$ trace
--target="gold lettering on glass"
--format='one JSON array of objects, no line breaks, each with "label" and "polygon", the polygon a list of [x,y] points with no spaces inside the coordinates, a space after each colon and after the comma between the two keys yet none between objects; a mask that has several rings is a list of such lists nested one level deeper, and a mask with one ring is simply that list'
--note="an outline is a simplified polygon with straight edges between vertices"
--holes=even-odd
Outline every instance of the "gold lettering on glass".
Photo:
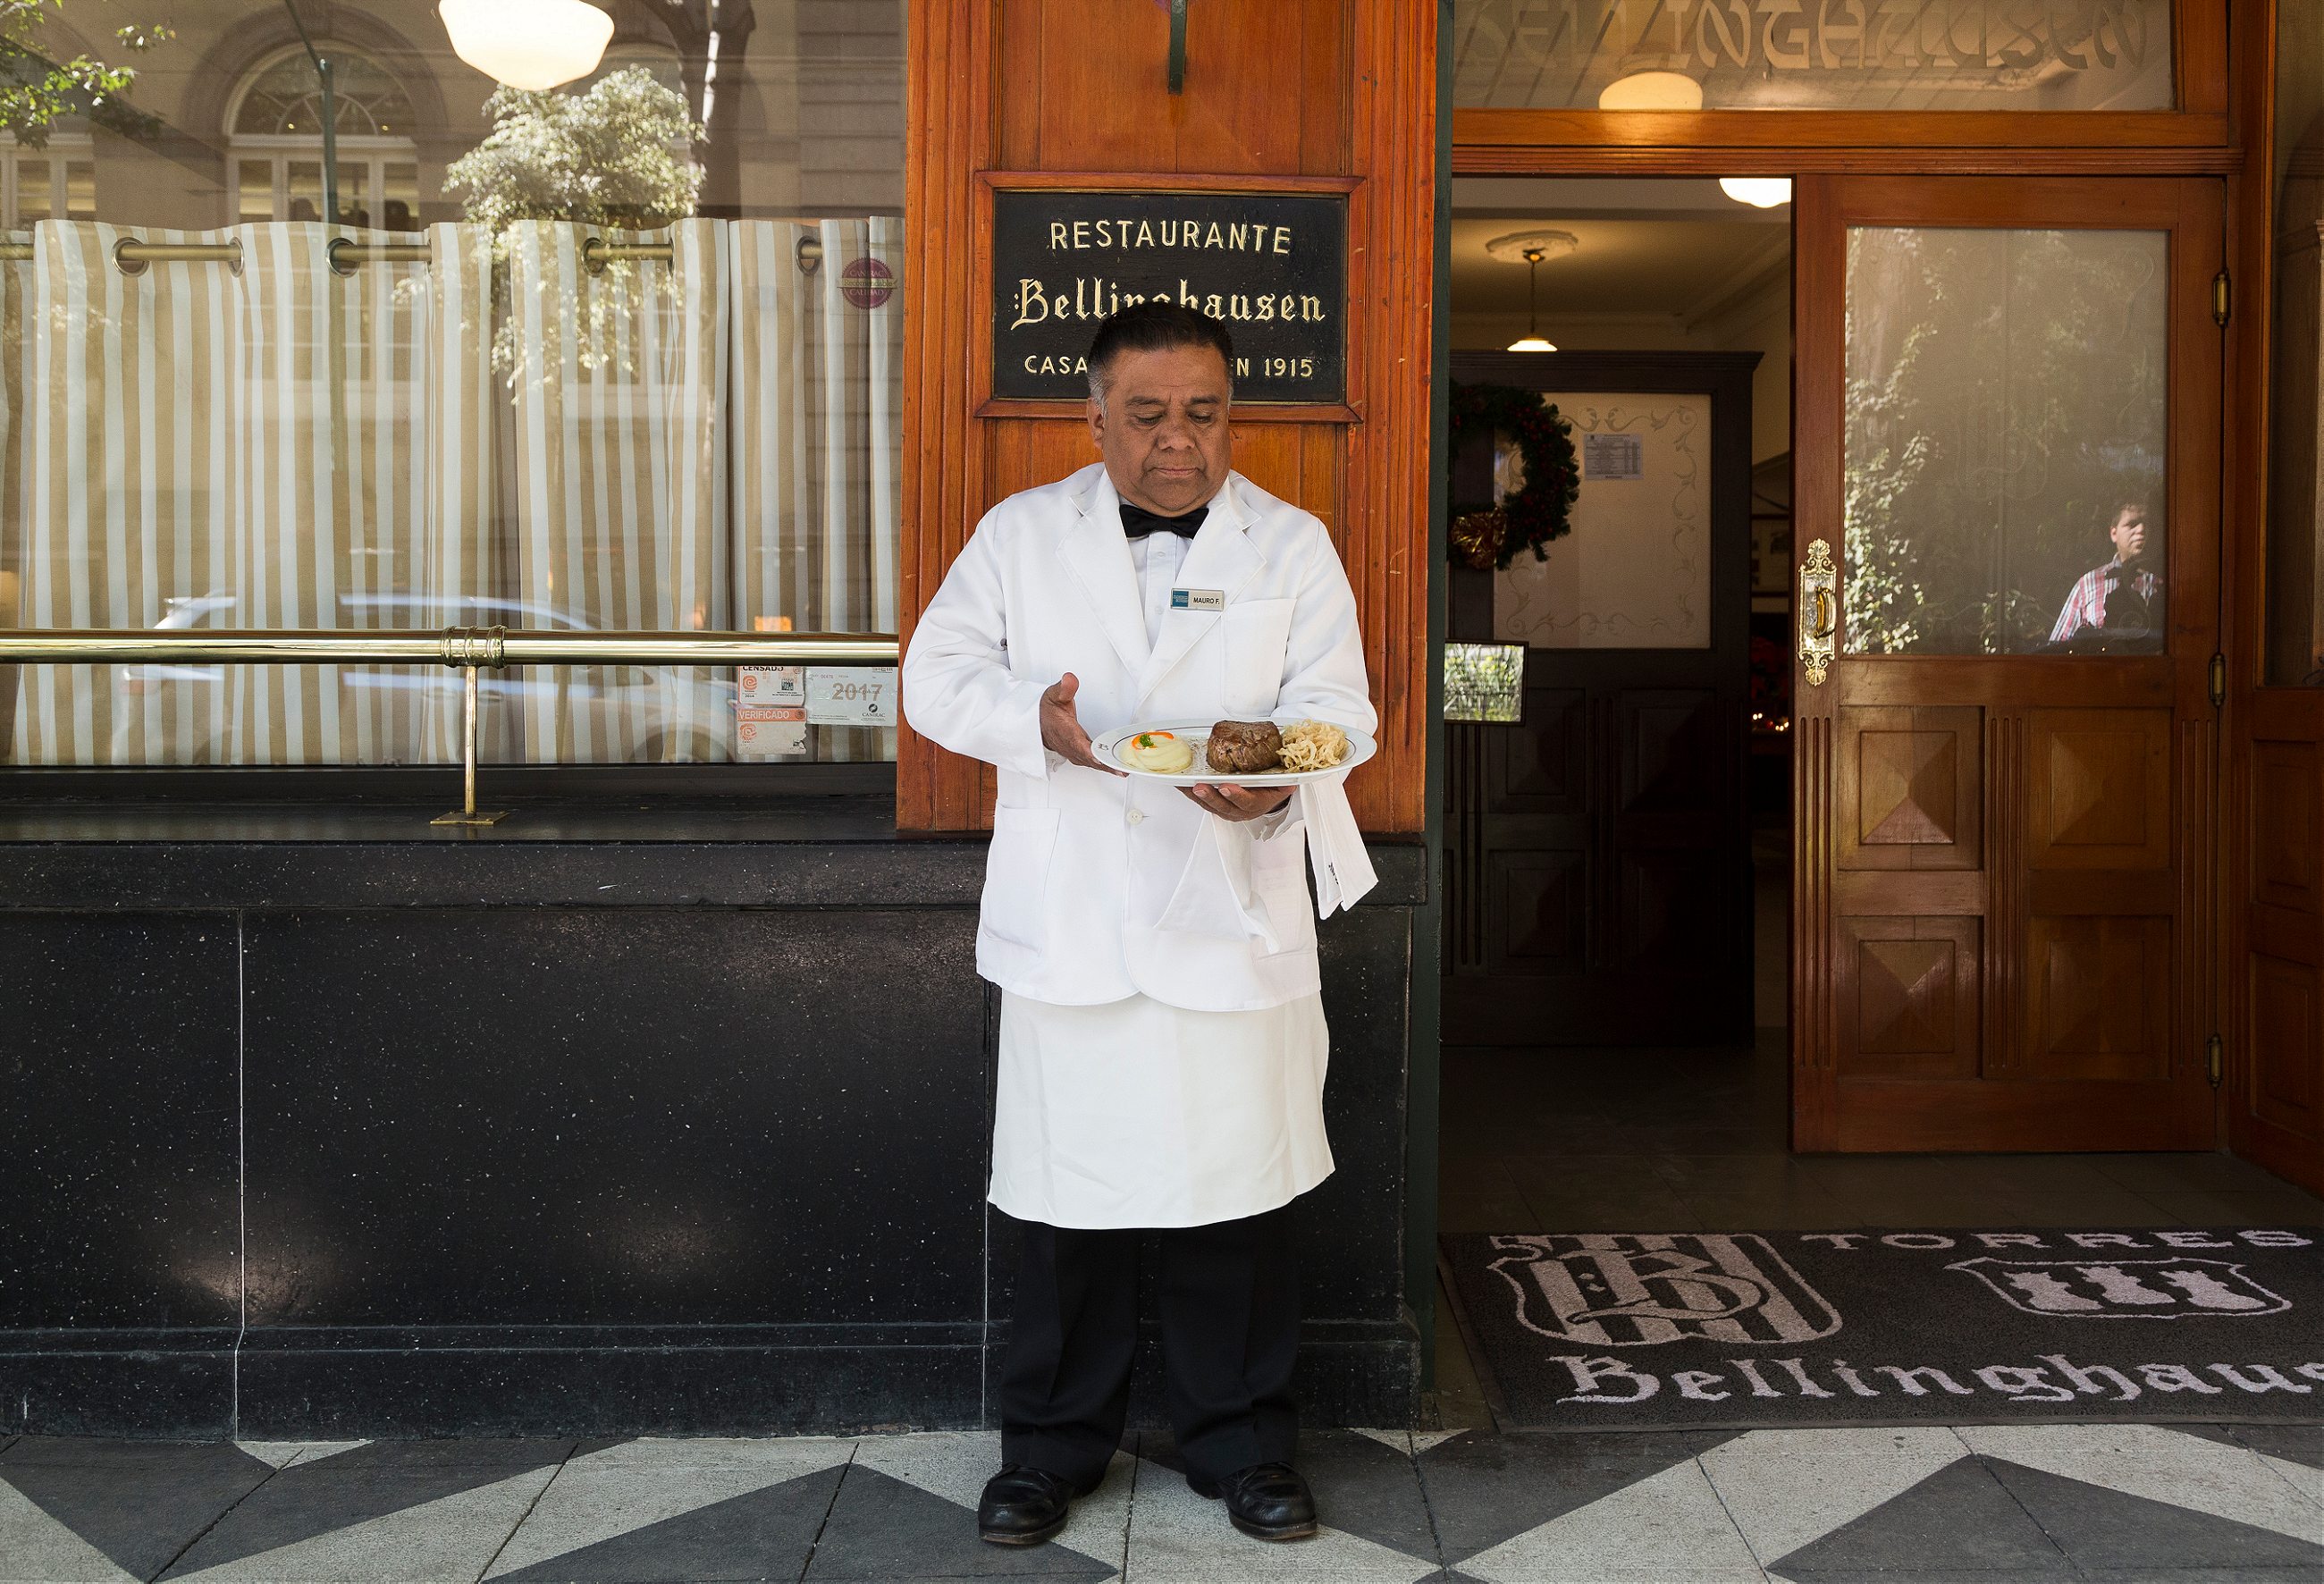
[{"label": "gold lettering on glass", "polygon": [[1704,108],[2147,109],[2172,108],[2172,0],[1455,0],[1454,103],[1464,106],[1594,108],[1606,86],[1639,72],[1675,72],[1699,83]]}]

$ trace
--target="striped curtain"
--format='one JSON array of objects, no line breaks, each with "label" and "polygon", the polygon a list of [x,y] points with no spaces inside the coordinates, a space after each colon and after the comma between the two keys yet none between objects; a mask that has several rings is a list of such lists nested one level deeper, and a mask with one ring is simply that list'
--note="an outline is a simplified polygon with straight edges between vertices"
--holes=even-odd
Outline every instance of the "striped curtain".
[{"label": "striped curtain", "polygon": [[[626,262],[593,275],[581,261],[586,231],[564,224],[526,223],[509,239],[508,312],[512,325],[513,525],[519,588],[529,624],[609,630],[724,631],[732,625],[724,398],[730,276],[717,222],[695,220],[672,228],[670,264]],[[732,743],[732,695],[710,668],[539,667],[527,673],[519,705],[525,757],[540,763],[726,759]]]},{"label": "striped curtain", "polygon": [[[762,631],[895,631],[897,627],[902,333],[901,220],[876,217],[805,224],[746,221],[727,227],[736,300],[756,309],[735,317],[733,414],[737,625]],[[816,727],[807,757],[827,760],[893,760],[894,731]]]},{"label": "striped curtain", "polygon": [[[0,626],[435,628],[456,624],[613,630],[893,631],[896,623],[901,341],[900,221],[853,219],[809,223],[687,221],[667,233],[674,260],[586,271],[580,227],[535,223],[507,237],[497,298],[491,251],[469,226],[431,227],[432,264],[364,263],[344,277],[328,267],[329,226],[288,222],[195,234],[53,221],[36,227],[33,260],[0,264]],[[446,668],[23,667],[0,675],[0,741],[18,764],[439,762],[458,758],[458,677]],[[732,672],[704,668],[528,668],[484,677],[484,757],[544,763],[725,759],[733,754]],[[111,250],[125,238],[242,243],[242,269],[190,262],[122,275]],[[806,758],[892,759],[893,732],[816,727]]]},{"label": "striped curtain", "polygon": [[[440,323],[442,309],[489,302],[482,278],[418,281],[413,267],[368,264],[343,278],[327,262],[328,228],[307,224],[254,225],[206,233],[129,230],[89,222],[39,225],[24,293],[27,408],[19,425],[24,481],[16,530],[23,625],[133,629],[426,627],[460,586],[434,581],[475,556],[487,520],[473,509],[447,512],[429,487],[437,461],[427,441],[430,393],[461,386],[460,369],[437,369],[439,357],[483,365],[485,318]],[[456,716],[442,668],[23,667],[11,754],[19,762],[59,764],[392,762],[440,757],[456,747]],[[240,272],[208,262],[154,264],[130,277],[114,264],[115,244],[126,239],[242,244]],[[456,448],[452,465],[488,468],[489,446]]]}]

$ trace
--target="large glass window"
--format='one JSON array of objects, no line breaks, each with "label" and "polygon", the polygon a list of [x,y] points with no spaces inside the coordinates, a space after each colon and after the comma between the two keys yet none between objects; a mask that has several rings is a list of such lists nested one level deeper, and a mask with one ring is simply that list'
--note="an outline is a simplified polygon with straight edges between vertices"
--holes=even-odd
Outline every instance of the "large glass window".
[{"label": "large glass window", "polygon": [[1517,108],[2058,111],[2166,110],[2174,107],[2172,0],[1455,0],[1453,102],[1460,106]]},{"label": "large glass window", "polygon": [[2324,438],[2318,392],[2324,380],[2324,5],[2279,5],[2273,183],[2275,197],[2267,596],[2268,681],[2279,685],[2324,686]]},{"label": "large glass window", "polygon": [[[280,0],[213,0],[141,12],[134,0],[63,0],[26,42],[36,58],[94,53],[136,74],[124,93],[56,119],[47,150],[11,149],[0,262],[0,625],[80,629],[429,629],[469,625],[599,631],[894,631],[896,621],[902,327],[903,0],[606,6],[613,37],[560,87],[518,94],[457,53],[435,0],[296,1],[307,43]],[[0,761],[42,766],[430,762],[458,757],[459,677],[443,668],[139,666],[0,668]],[[892,759],[895,732],[810,709],[807,675],[625,666],[540,668],[486,674],[481,737],[486,760],[554,763]],[[571,26],[472,56],[519,79]],[[164,22],[171,34],[142,50],[110,47],[115,27]],[[192,244],[195,255],[140,261],[134,244]],[[307,44],[331,65],[328,95]]]},{"label": "large glass window", "polygon": [[2165,640],[2168,235],[2143,231],[1862,227],[1849,230],[1847,247],[1843,646],[1850,654],[2157,653]]}]

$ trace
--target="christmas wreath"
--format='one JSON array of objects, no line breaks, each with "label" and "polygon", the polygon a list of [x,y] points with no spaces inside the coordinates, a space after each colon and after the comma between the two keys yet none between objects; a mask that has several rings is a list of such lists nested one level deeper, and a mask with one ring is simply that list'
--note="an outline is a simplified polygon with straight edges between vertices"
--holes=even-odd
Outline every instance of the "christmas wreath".
[{"label": "christmas wreath", "polygon": [[1546,543],[1570,531],[1572,506],[1578,496],[1579,465],[1569,423],[1535,391],[1508,385],[1453,383],[1450,397],[1450,440],[1452,455],[1458,456],[1465,441],[1480,435],[1506,434],[1516,443],[1523,465],[1524,486],[1497,506],[1450,503],[1451,550],[1455,561],[1479,569],[1507,568],[1519,550],[1530,548],[1537,560],[1546,560]]}]

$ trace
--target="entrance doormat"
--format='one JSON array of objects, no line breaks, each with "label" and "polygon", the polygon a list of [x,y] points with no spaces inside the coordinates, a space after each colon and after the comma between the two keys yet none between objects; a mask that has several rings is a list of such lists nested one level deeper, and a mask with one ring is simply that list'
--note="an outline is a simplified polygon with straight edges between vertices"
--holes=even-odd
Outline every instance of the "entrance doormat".
[{"label": "entrance doormat", "polygon": [[2324,1423],[2324,1229],[1952,1230],[1444,1236],[1442,1262],[1491,1407],[1505,1429],[1744,1428],[1904,1423],[2202,1420]]}]

